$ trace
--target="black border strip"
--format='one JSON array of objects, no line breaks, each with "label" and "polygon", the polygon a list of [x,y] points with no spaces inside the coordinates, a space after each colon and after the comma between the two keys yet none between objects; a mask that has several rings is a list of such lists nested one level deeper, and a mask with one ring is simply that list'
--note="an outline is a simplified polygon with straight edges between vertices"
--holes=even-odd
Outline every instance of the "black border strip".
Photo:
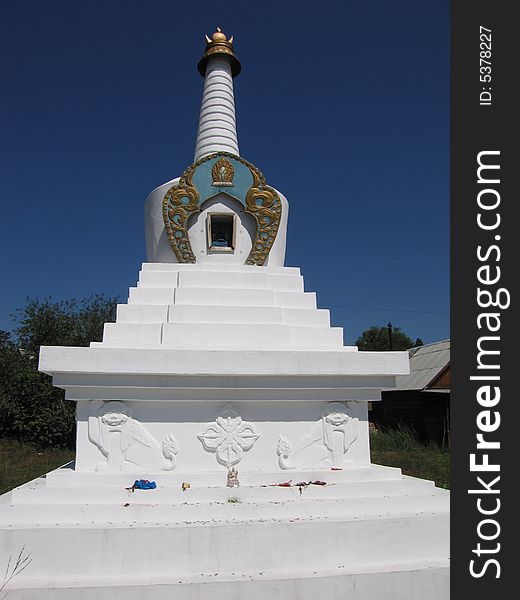
[{"label": "black border strip", "polygon": [[[518,411],[520,392],[514,370],[520,371],[516,358],[520,353],[520,329],[515,321],[520,260],[520,230],[514,217],[515,210],[520,204],[517,180],[520,176],[520,155],[516,147],[520,140],[518,133],[518,94],[512,90],[518,79],[519,40],[518,21],[513,17],[514,1],[453,0],[451,7],[452,44],[451,73],[451,236],[452,244],[451,283],[452,305],[451,329],[452,375],[451,415],[452,469],[452,560],[451,583],[452,597],[499,600],[516,594],[513,576],[520,568],[516,563],[517,545],[513,530],[519,518],[516,509],[520,505],[513,487],[519,479],[515,441],[520,438]],[[481,427],[496,430],[483,433],[486,442],[500,442],[500,449],[476,449],[479,413]],[[482,463],[486,453],[490,463],[499,467],[500,471],[470,471],[470,454],[475,454],[475,463]],[[477,288],[488,291],[503,306],[487,307],[479,306]],[[478,153],[492,151],[501,154],[481,154],[481,163],[500,165],[499,170],[483,169],[478,182]],[[478,368],[479,343],[481,349],[496,351],[500,354],[481,354],[481,364],[500,368]],[[483,209],[477,204],[481,191],[480,202],[491,206],[493,197],[500,201],[496,209]],[[493,225],[500,214],[500,224],[494,229],[482,229],[477,222],[479,212],[483,225]],[[487,37],[481,38],[481,26],[490,32],[490,56],[486,52]],[[489,385],[491,393],[486,407],[485,388],[478,403],[478,391]],[[494,280],[500,268],[500,279],[495,284],[478,282],[478,272],[482,279]],[[499,380],[469,380],[474,375],[482,377],[499,376]],[[500,388],[500,401],[491,406],[497,394],[496,387]],[[486,304],[488,294],[480,294],[481,304]],[[477,476],[491,488],[487,493]],[[486,313],[495,313],[498,317],[479,317]],[[498,483],[490,484],[499,475]],[[476,255],[479,245],[481,259]],[[510,306],[505,308],[509,294]],[[485,515],[484,510],[497,513]],[[482,339],[490,335],[497,339]],[[495,539],[480,539],[480,535]]]}]

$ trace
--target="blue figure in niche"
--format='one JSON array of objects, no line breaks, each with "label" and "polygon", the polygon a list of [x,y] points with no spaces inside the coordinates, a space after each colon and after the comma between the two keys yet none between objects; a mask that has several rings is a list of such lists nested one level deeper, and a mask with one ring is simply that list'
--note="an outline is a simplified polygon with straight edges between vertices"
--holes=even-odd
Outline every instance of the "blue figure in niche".
[{"label": "blue figure in niche", "polygon": [[225,247],[225,248],[229,247],[229,244],[225,237],[223,233],[219,233],[217,234],[216,234],[212,243],[213,246],[218,247]]},{"label": "blue figure in niche", "polygon": [[233,227],[234,229],[233,217],[229,215],[212,215],[211,218],[211,247],[216,248],[233,249]]}]

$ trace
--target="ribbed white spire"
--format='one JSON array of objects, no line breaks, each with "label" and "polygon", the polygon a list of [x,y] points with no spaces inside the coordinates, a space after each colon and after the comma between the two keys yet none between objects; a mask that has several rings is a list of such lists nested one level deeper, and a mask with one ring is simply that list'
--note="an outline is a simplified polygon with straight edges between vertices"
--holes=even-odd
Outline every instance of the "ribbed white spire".
[{"label": "ribbed white spire", "polygon": [[230,62],[225,58],[216,56],[209,58],[206,69],[203,94],[195,152],[195,162],[213,152],[224,151],[239,155],[238,141],[237,137],[232,73]]}]

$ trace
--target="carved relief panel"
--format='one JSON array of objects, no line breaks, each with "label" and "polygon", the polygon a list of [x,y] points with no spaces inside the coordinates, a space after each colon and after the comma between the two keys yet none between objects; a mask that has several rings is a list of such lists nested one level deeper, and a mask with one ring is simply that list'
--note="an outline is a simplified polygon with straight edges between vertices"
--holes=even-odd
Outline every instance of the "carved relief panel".
[{"label": "carved relief panel", "polygon": [[358,438],[359,434],[359,419],[349,416],[349,410],[346,404],[341,402],[331,402],[324,409],[321,419],[314,424],[304,436],[293,445],[286,436],[280,434],[277,444],[277,453],[279,460],[279,467],[284,470],[293,468],[304,469],[330,468],[335,470],[339,470],[352,465],[352,461],[348,457],[348,451]]},{"label": "carved relief panel", "polygon": [[210,424],[198,438],[206,451],[215,453],[217,462],[222,465],[228,468],[239,463],[241,461],[243,453],[249,451],[253,447],[259,436],[253,424],[249,422],[243,421],[236,411],[229,404],[217,418],[215,422]]},{"label": "carved relief panel", "polygon": [[92,412],[88,420],[88,438],[98,449],[103,457],[96,466],[96,470],[101,470],[113,472],[122,471],[135,471],[139,469],[170,471],[176,467],[176,456],[179,450],[178,444],[172,434],[168,434],[160,444],[139,421],[132,417],[132,409],[126,404],[120,401],[100,402],[92,400],[91,405]]}]

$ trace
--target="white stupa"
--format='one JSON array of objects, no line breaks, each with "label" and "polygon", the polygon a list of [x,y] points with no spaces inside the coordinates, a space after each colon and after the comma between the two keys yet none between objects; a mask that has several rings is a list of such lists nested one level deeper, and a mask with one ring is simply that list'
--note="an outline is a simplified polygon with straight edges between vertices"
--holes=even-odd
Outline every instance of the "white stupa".
[{"label": "white stupa", "polygon": [[[448,494],[431,482],[403,476],[399,469],[370,464],[367,403],[380,401],[380,389],[394,386],[396,376],[409,372],[406,352],[361,352],[343,345],[342,329],[330,326],[328,310],[318,309],[314,292],[305,292],[300,269],[284,266],[288,203],[283,194],[268,185],[260,170],[239,155],[232,79],[241,71],[232,43],[219,29],[208,41],[199,69],[205,80],[194,162],[180,176],[152,191],[145,203],[147,258],[126,303],[118,306],[116,323],[106,323],[103,340],[87,348],[42,347],[39,365],[77,406],[77,461],[13,490],[0,503],[0,570],[20,556],[31,558],[27,568],[9,583],[9,600],[173,599],[224,598],[272,599],[439,600],[448,598]],[[157,489],[128,491],[137,479],[156,481]]]}]

